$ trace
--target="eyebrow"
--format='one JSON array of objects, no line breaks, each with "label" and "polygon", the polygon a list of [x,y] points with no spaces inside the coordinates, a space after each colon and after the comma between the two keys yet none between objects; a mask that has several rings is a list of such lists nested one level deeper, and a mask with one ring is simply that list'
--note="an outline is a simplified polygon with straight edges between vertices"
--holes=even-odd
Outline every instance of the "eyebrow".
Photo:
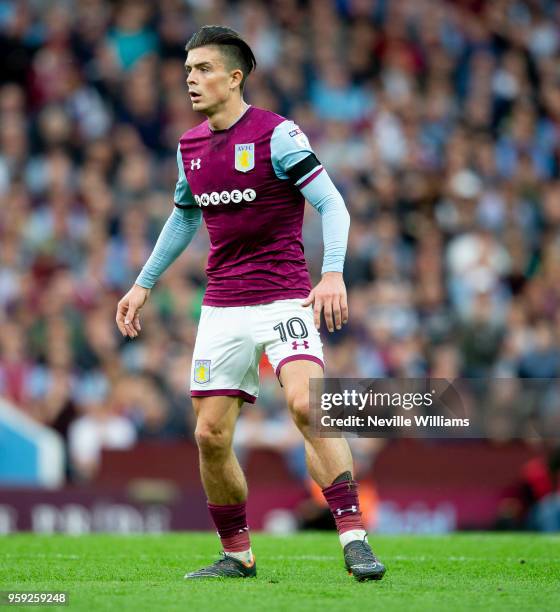
[{"label": "eyebrow", "polygon": [[193,65],[191,66],[186,61],[184,65],[185,69],[187,69],[195,67],[195,68],[199,68],[203,66],[211,66],[211,62],[207,61],[203,61]]}]

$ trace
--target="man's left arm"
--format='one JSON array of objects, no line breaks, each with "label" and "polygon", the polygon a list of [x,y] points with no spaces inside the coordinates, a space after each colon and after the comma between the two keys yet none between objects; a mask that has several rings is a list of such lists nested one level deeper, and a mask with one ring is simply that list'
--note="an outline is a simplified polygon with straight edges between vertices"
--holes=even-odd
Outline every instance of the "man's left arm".
[{"label": "man's left arm", "polygon": [[301,306],[313,305],[315,326],[319,329],[322,309],[329,332],[339,328],[348,321],[348,309],[346,289],[342,275],[348,237],[350,218],[342,197],[311,148],[307,138],[296,124],[287,120],[276,127],[271,140],[271,156],[274,169],[278,178],[290,180],[310,203],[321,214],[324,245],[324,255],[321,280],[311,291]]},{"label": "man's left arm", "polygon": [[323,170],[309,183],[301,189],[302,194],[321,215],[324,246],[324,254],[321,281],[312,289],[302,306],[313,304],[315,325],[319,329],[321,312],[323,309],[327,328],[332,332],[348,322],[348,309],[346,289],[343,277],[343,269],[348,237],[350,218],[343,199],[327,173]]}]

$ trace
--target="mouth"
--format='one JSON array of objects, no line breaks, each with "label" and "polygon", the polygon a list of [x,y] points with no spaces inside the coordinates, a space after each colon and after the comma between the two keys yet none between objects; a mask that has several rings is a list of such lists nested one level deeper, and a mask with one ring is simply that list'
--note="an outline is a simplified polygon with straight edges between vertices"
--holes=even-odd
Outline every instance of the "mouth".
[{"label": "mouth", "polygon": [[193,91],[189,91],[189,94],[192,102],[195,102],[200,100],[201,96],[202,95],[198,93]]}]

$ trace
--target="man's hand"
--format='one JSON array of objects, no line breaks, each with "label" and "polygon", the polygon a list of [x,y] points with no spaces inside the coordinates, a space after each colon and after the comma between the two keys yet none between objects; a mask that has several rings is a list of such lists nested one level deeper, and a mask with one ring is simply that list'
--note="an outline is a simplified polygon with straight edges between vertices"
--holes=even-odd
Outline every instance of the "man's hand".
[{"label": "man's hand", "polygon": [[333,332],[336,324],[336,329],[341,329],[342,325],[347,323],[348,319],[348,314],[347,295],[342,273],[336,272],[325,272],[322,277],[321,281],[312,289],[308,296],[302,304],[303,308],[313,303],[315,328],[320,329],[321,310],[324,310],[324,317],[329,331]]},{"label": "man's hand", "polygon": [[131,338],[135,338],[141,330],[139,312],[145,303],[151,291],[151,290],[135,284],[128,292],[118,303],[116,318],[116,322],[120,332],[123,336],[127,336]]}]

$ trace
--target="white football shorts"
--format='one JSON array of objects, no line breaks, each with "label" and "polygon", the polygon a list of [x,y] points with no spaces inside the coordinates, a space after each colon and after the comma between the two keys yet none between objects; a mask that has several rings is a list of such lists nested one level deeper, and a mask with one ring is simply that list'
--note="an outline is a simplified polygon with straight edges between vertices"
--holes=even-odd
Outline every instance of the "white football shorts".
[{"label": "white football shorts", "polygon": [[314,361],[324,367],[322,345],[319,333],[314,324],[312,306],[302,307],[303,299],[288,299],[260,305],[232,307],[216,307],[203,305],[194,349],[191,372],[191,393],[193,397],[222,395],[242,397],[246,402],[255,403],[259,388],[259,363],[264,350],[278,377],[283,364],[293,360],[301,359]]}]

